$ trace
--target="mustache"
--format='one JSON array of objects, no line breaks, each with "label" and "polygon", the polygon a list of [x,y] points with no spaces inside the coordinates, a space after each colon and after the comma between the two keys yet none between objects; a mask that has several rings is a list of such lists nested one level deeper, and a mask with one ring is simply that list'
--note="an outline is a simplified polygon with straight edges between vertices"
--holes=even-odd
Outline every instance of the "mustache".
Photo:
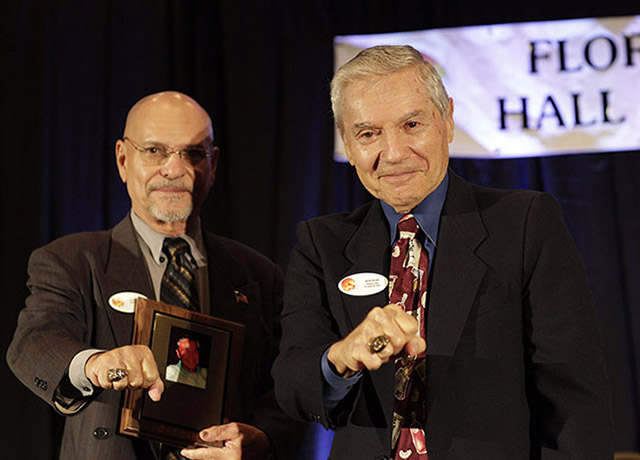
[{"label": "mustache", "polygon": [[173,188],[192,193],[193,187],[180,181],[170,181],[166,180],[164,181],[157,182],[148,185],[146,190],[148,194],[149,193],[156,190],[166,188]]}]

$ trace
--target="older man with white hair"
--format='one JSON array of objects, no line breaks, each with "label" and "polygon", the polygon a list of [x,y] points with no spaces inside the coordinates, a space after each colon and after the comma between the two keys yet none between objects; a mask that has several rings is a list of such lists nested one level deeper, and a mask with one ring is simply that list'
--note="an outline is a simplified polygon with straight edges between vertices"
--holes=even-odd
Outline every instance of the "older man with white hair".
[{"label": "older man with white hair", "polygon": [[450,171],[448,146],[454,135],[453,107],[436,70],[409,46],[380,46],[364,50],[337,71],[331,86],[334,117],[348,157],[364,187],[376,198],[355,211],[316,218],[300,224],[286,279],[281,352],[273,368],[278,400],[286,413],[304,420],[312,420],[335,430],[330,459],[532,460],[571,459],[610,460],[614,454],[609,390],[593,303],[585,272],[556,202],[549,194],[527,191],[500,191],[471,185]]}]

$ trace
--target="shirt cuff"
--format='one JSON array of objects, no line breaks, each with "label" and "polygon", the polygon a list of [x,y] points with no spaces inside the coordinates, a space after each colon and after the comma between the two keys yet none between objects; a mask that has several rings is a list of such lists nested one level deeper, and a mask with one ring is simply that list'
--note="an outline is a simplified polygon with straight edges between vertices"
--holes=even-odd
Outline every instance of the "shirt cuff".
[{"label": "shirt cuff", "polygon": [[344,378],[335,372],[329,362],[328,357],[329,348],[322,354],[321,363],[321,368],[324,379],[323,392],[323,405],[327,411],[333,410],[343,398],[347,396],[352,387],[359,381],[362,376],[362,370],[349,377]]},{"label": "shirt cuff", "polygon": [[85,398],[86,397],[92,395],[94,391],[94,387],[90,380],[86,377],[85,370],[85,365],[88,359],[94,354],[103,352],[105,350],[95,349],[87,349],[76,354],[69,365],[69,379],[73,386],[79,390]]}]

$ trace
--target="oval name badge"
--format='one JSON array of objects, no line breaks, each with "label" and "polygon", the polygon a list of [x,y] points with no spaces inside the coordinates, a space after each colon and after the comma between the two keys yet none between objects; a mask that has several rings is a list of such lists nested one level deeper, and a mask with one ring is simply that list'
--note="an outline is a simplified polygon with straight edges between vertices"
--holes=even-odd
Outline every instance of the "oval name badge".
[{"label": "oval name badge", "polygon": [[108,302],[111,307],[117,311],[124,313],[133,313],[135,310],[135,300],[139,298],[146,299],[148,297],[140,293],[132,292],[120,292],[113,295],[109,298]]},{"label": "oval name badge", "polygon": [[380,292],[386,288],[388,284],[388,279],[384,276],[376,273],[366,272],[364,273],[358,273],[346,276],[338,282],[338,289],[345,294],[355,296],[366,296],[375,294]]}]

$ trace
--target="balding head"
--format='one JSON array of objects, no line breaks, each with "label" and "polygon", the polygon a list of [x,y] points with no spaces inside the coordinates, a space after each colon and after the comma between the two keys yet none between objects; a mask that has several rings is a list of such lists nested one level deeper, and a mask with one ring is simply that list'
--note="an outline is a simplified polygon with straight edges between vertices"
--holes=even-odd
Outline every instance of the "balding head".
[{"label": "balding head", "polygon": [[184,94],[172,90],[145,96],[131,108],[127,117],[123,139],[116,142],[116,156],[119,172],[131,199],[133,211],[156,231],[177,236],[185,232],[189,222],[193,222],[201,204],[213,183],[218,151],[213,145],[213,131],[209,115],[195,100]]},{"label": "balding head", "polygon": [[213,143],[213,131],[210,118],[206,111],[190,96],[176,91],[166,91],[146,96],[138,101],[130,110],[127,117],[124,133],[124,137],[139,139],[138,135],[140,130],[155,130],[155,128],[170,129],[176,119],[180,119],[183,124],[190,125],[193,132],[198,134],[199,139],[194,139],[194,144],[206,139]]}]

